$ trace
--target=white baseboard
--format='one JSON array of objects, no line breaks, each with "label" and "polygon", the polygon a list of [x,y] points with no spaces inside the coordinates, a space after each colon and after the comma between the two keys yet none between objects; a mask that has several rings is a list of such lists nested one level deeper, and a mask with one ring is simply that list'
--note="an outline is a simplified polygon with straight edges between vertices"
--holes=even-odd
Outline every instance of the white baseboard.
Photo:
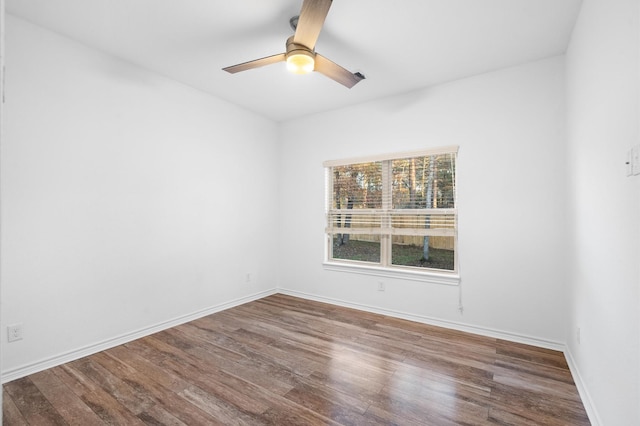
[{"label": "white baseboard", "polygon": [[583,380],[574,358],[568,347],[567,347],[564,352],[569,368],[588,416],[592,426],[601,426],[603,423],[596,409],[590,394]]},{"label": "white baseboard", "polygon": [[332,304],[340,306],[393,317],[465,332],[534,346],[565,352],[565,344],[562,342],[552,341],[505,331],[482,327],[451,321],[386,309],[358,303],[354,303],[336,299],[324,297],[288,289],[279,288],[277,292],[284,294],[310,300]]},{"label": "white baseboard", "polygon": [[2,372],[1,379],[2,384],[69,362],[115,347],[169,328],[221,311],[275,294],[277,291],[276,288],[233,300],[163,322],[93,344],[65,353],[58,355],[33,363],[25,365]]}]

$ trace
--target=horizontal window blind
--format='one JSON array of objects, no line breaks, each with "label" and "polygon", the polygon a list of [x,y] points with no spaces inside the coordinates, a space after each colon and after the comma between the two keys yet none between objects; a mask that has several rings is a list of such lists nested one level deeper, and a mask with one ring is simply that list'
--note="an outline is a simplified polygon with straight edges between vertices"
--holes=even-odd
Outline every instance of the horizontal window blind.
[{"label": "horizontal window blind", "polygon": [[373,162],[409,158],[434,155],[457,153],[458,151],[458,146],[447,146],[445,147],[439,147],[416,151],[412,151],[396,153],[381,154],[362,157],[356,157],[347,159],[333,160],[324,161],[323,166],[327,168],[337,166]]},{"label": "horizontal window blind", "polygon": [[340,233],[347,232],[351,234],[366,234],[379,235],[384,234],[436,236],[455,236],[456,218],[455,210],[449,209],[443,209],[435,210],[431,209],[415,210],[410,212],[402,211],[370,210],[341,210],[333,209],[328,214],[328,224],[326,228],[326,233]]}]

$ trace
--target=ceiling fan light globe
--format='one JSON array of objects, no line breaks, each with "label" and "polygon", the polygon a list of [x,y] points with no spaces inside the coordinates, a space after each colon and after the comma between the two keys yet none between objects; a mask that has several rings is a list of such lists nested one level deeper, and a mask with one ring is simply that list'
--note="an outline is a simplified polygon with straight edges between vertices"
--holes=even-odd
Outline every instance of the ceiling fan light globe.
[{"label": "ceiling fan light globe", "polygon": [[288,55],[286,60],[287,64],[287,69],[291,72],[297,74],[305,74],[309,73],[313,71],[315,66],[315,61],[312,55],[311,55],[306,52],[301,52]]}]

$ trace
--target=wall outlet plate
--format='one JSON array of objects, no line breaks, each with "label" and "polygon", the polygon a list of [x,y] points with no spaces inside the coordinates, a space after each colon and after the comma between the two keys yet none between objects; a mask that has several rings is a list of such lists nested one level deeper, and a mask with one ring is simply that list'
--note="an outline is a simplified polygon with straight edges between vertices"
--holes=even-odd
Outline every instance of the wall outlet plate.
[{"label": "wall outlet plate", "polygon": [[633,150],[631,149],[627,151],[626,166],[626,176],[629,177],[633,175]]},{"label": "wall outlet plate", "polygon": [[22,324],[15,324],[7,327],[7,330],[8,342],[16,342],[14,341],[22,340],[23,336],[22,335]]}]

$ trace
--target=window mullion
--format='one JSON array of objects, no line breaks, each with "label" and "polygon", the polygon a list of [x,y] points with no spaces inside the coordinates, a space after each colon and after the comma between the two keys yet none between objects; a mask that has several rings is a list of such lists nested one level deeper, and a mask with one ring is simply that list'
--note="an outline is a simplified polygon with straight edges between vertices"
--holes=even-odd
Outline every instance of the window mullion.
[{"label": "window mullion", "polygon": [[383,267],[387,267],[391,265],[391,251],[392,247],[391,226],[392,192],[392,169],[390,160],[386,160],[382,162],[382,210],[381,225],[382,229],[381,242],[381,257],[380,262]]}]

